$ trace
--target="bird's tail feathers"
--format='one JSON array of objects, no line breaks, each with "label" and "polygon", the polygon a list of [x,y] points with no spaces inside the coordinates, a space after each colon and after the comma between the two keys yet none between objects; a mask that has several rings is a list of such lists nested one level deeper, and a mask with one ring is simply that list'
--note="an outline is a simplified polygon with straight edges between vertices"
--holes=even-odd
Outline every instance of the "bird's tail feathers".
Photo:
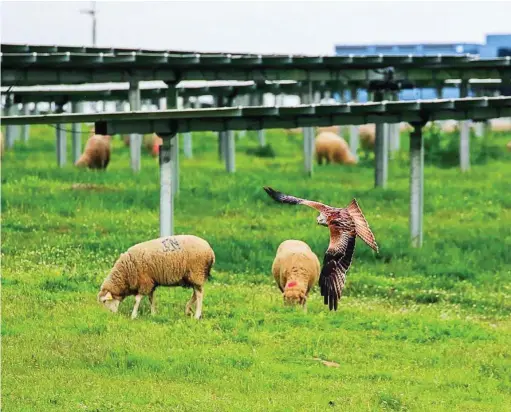
[{"label": "bird's tail feathers", "polygon": [[356,233],[365,243],[378,253],[379,251],[375,238],[363,213],[356,200],[357,199],[353,199],[347,208],[350,215],[354,219]]},{"label": "bird's tail feathers", "polygon": [[321,293],[321,296],[323,296],[325,305],[328,305],[330,311],[333,310],[337,311],[338,303],[339,298],[340,300],[340,293],[338,293],[335,286],[333,277],[320,277],[319,282],[320,289]]}]

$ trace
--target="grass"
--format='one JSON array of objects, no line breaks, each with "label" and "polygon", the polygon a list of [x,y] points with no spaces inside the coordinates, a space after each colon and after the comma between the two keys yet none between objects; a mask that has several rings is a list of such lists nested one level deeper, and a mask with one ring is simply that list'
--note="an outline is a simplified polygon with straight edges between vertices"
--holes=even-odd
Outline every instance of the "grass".
[{"label": "grass", "polygon": [[[485,138],[494,155],[484,158],[467,173],[428,162],[425,169],[424,246],[420,251],[409,248],[408,232],[409,179],[406,138],[402,135],[404,151],[390,162],[388,190],[373,189],[373,168],[369,160],[355,167],[333,165],[316,167],[313,179],[304,178],[301,136],[268,130],[267,139],[276,157],[257,157],[255,132],[237,141],[237,174],[227,175],[218,159],[215,134],[194,134],[194,159],[181,159],[181,191],[175,205],[176,233],[194,233],[210,241],[218,259],[206,288],[203,320],[186,319],[183,312],[190,290],[159,288],[156,293],[157,315],[150,317],[148,301],[142,303],[138,320],[128,318],[135,299],[126,299],[116,316],[102,309],[95,300],[99,286],[120,253],[135,243],[158,236],[159,174],[156,160],[144,154],[141,173],[133,174],[129,167],[129,150],[115,138],[111,165],[106,173],[77,170],[70,164],[61,170],[56,165],[52,127],[32,127],[29,145],[18,144],[2,158],[2,399],[6,411],[137,411],[141,410],[204,411],[505,411],[511,406],[511,223],[510,157],[503,147],[510,136],[491,134]],[[306,241],[321,259],[328,243],[328,230],[317,226],[312,209],[276,204],[263,192],[263,184],[286,192],[343,207],[356,196],[378,240],[380,256],[359,241],[338,312],[327,312],[316,286],[309,300],[308,314],[285,306],[269,272],[278,243],[291,237]],[[72,189],[75,183],[96,185],[96,190]],[[338,363],[340,367],[326,367],[319,359]]]}]

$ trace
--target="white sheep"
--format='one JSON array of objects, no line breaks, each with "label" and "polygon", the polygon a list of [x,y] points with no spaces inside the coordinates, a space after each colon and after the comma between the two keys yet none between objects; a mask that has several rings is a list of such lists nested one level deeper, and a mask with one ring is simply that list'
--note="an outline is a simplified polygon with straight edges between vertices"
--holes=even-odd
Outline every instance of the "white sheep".
[{"label": "white sheep", "polygon": [[110,310],[115,313],[126,296],[135,295],[135,303],[132,313],[132,319],[136,318],[139,306],[143,296],[148,295],[151,306],[151,314],[155,314],[154,290],[158,286],[173,286],[192,287],[194,291],[185,308],[185,315],[192,315],[192,305],[196,303],[195,319],[200,319],[202,314],[203,287],[209,276],[212,267],[215,261],[215,254],[208,242],[203,239],[193,235],[177,235],[154,239],[134,245],[119,257],[103,283],[97,296],[98,302],[102,303]]},{"label": "white sheep", "polygon": [[272,267],[272,273],[277,284],[282,293],[285,304],[301,304],[306,311],[306,304],[309,292],[318,280],[320,272],[320,263],[317,256],[304,241],[290,239],[282,242],[278,247]]}]

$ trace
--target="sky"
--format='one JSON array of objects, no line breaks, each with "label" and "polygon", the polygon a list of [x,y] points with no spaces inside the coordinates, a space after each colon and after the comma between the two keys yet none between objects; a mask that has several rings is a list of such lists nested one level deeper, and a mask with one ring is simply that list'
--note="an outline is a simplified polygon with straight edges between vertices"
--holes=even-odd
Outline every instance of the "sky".
[{"label": "sky", "polygon": [[[511,33],[511,1],[441,1],[352,1],[256,1],[145,1],[97,1],[97,46],[204,51],[307,54],[333,54],[335,44],[409,43],[429,42],[465,42],[484,43],[486,34]],[[1,43],[52,44],[90,46],[92,42],[91,17],[79,11],[90,7],[91,1],[15,1],[3,0],[0,5],[1,21]]]}]

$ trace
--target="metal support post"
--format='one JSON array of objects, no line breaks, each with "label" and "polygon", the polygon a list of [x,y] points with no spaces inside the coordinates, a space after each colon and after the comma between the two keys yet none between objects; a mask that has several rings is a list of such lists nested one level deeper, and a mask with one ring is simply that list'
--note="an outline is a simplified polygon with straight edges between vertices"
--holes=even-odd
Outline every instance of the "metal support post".
[{"label": "metal support post", "polygon": [[[8,125],[10,126],[6,126],[6,137],[5,135],[7,149],[12,148],[16,139],[17,130],[18,126]],[[6,97],[5,109],[9,116],[14,116],[18,115],[18,109],[17,105],[13,103],[9,96]]]},{"label": "metal support post", "polygon": [[235,145],[234,132],[231,130],[225,132],[225,159],[226,171],[229,173],[235,173]]},{"label": "metal support post", "polygon": [[[134,172],[140,171],[141,167],[141,152],[142,136],[139,134],[130,134],[130,151],[131,167]],[[135,111],[140,110],[141,103],[139,83],[137,80],[131,80],[129,83],[129,97],[130,111]]]},{"label": "metal support post", "polygon": [[[440,84],[435,87],[436,94],[436,98],[438,99],[442,99],[443,93],[443,85]],[[445,122],[445,121],[440,121],[433,122],[441,129],[442,129]]]},{"label": "metal support post", "polygon": [[[177,134],[170,142],[171,146],[172,164],[172,192],[174,196],[179,193],[180,182],[179,163],[179,137]],[[178,109],[178,96],[176,88],[174,83],[167,83],[167,89],[166,110]]]},{"label": "metal support post", "polygon": [[124,101],[119,101],[115,102],[115,108],[116,112],[124,112]]},{"label": "metal support post", "polygon": [[[358,157],[357,153],[359,145],[359,127],[356,125],[351,125],[350,128],[350,150],[352,154],[358,162]],[[351,101],[354,103],[357,102],[357,94],[358,90],[357,87],[352,87],[350,90],[351,97]]]},{"label": "metal support post", "polygon": [[[460,122],[460,167],[462,172],[469,170],[470,166],[470,120],[464,120]],[[464,98],[468,96],[468,85],[467,81],[463,81],[460,85],[460,97]]]},{"label": "metal support post", "polygon": [[[72,153],[73,165],[80,158],[81,154],[81,123],[71,123],[72,145]],[[71,102],[71,113],[79,113],[83,111],[83,103]]]},{"label": "metal support post", "polygon": [[[266,130],[262,129],[257,131],[259,146],[262,147],[266,146],[265,131]],[[262,93],[258,93],[257,96],[257,105],[260,106],[264,106],[264,96]]]},{"label": "metal support post", "polygon": [[410,135],[410,223],[409,221],[412,247],[419,248],[422,246],[423,238],[423,214],[424,192],[424,150],[422,134],[422,130],[423,124],[413,124],[414,129]]},{"label": "metal support post", "polygon": [[[65,124],[55,124],[56,130],[56,145],[57,159],[57,163],[59,167],[64,167],[66,163],[67,157],[67,143],[66,128]],[[63,113],[64,111],[62,105],[56,107],[56,113]]]},{"label": "metal support post", "polygon": [[159,153],[160,181],[160,235],[161,237],[174,235],[174,204],[172,184],[173,183],[172,174],[173,168],[172,155],[172,151],[175,146],[171,144],[171,141],[176,139],[175,135],[176,134],[160,135],[162,142]]},{"label": "metal support post", "polygon": [[[183,133],[183,153],[186,159],[187,158],[192,158],[192,137],[191,132],[187,132]],[[186,108],[190,108],[190,104],[189,100],[186,100],[184,106]]]},{"label": "metal support post", "polygon": [[[473,122],[474,126],[475,135],[479,138],[483,138],[486,133],[486,121],[482,121],[478,122]],[[476,94],[477,97],[484,97],[484,90],[478,90]]]},{"label": "metal support post", "polygon": [[[400,149],[400,133],[399,129],[400,123],[394,123],[392,124],[388,124],[389,146],[390,151],[392,155]],[[390,100],[394,101],[398,101],[398,92],[392,92]]]},{"label": "metal support post", "polygon": [[183,150],[185,158],[189,159],[193,157],[192,148],[192,136],[191,132],[187,132],[183,134]]},{"label": "metal support post", "polygon": [[[388,174],[388,135],[385,131],[386,127],[384,123],[376,123],[375,126],[375,187],[380,187],[384,188],[387,186]],[[374,101],[383,101],[383,92],[377,90],[374,94]]]},{"label": "metal support post", "polygon": [[[311,178],[313,174],[313,164],[314,142],[314,128],[310,127],[303,127],[304,147],[304,165],[306,174]],[[302,104],[310,104],[312,97],[312,87],[309,82],[309,92],[303,94],[302,99]]]},{"label": "metal support post", "polygon": [[[27,143],[29,140],[30,129],[30,125],[23,125],[22,128],[22,139],[24,143]],[[30,111],[29,108],[28,103],[24,103],[23,106],[23,115],[27,116],[30,115]]]}]

